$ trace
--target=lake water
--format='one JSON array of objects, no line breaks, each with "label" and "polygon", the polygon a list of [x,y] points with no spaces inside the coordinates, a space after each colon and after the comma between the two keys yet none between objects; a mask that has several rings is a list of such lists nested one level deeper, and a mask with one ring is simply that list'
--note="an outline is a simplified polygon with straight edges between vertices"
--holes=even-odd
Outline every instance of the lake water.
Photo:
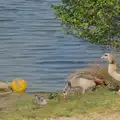
[{"label": "lake water", "polygon": [[100,46],[91,44],[81,39],[78,39],[70,35],[65,35],[60,25],[60,21],[56,20],[53,11],[50,7],[52,3],[56,4],[60,2],[60,0],[0,0],[0,81],[11,81],[16,78],[23,78],[27,81],[28,85],[27,92],[31,92],[54,91],[59,90],[64,87],[66,77],[68,73],[75,69],[85,67],[91,62],[98,59],[105,51]]}]

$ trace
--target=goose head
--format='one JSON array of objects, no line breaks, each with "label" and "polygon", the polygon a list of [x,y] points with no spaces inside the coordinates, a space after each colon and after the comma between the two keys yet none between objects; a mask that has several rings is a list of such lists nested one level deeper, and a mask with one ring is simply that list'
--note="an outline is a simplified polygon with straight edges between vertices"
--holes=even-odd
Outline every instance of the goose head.
[{"label": "goose head", "polygon": [[[120,76],[117,72],[116,73],[117,67],[115,63],[113,55],[108,53],[106,53],[100,58],[102,58],[108,61],[109,65],[108,66],[108,74],[114,78],[115,79],[120,81]],[[118,78],[118,76],[119,76],[119,77]]]},{"label": "goose head", "polygon": [[106,53],[100,58],[107,60],[109,64],[114,64],[115,63],[113,55],[108,53]]}]

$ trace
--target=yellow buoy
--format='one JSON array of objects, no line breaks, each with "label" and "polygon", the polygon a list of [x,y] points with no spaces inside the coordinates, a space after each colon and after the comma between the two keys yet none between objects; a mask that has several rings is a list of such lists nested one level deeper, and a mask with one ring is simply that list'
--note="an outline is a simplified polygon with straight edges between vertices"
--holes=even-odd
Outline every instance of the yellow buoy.
[{"label": "yellow buoy", "polygon": [[11,84],[13,92],[25,92],[27,85],[26,81],[23,79],[20,78],[13,80]]}]

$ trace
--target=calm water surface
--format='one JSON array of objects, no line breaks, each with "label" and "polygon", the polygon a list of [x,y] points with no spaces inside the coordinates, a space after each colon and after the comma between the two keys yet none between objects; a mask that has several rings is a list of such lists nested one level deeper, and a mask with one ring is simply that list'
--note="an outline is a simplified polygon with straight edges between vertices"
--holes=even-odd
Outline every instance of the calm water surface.
[{"label": "calm water surface", "polygon": [[90,62],[99,58],[105,51],[99,46],[91,44],[81,39],[78,39],[72,36],[64,34],[60,25],[60,21],[56,20],[53,14],[53,10],[49,7],[53,3],[59,3],[61,0],[0,0],[0,69],[0,80],[5,81],[11,81],[16,78],[23,77],[28,83],[28,92],[52,91],[60,90],[64,86],[66,77],[68,73],[74,69],[79,68],[86,67]]}]

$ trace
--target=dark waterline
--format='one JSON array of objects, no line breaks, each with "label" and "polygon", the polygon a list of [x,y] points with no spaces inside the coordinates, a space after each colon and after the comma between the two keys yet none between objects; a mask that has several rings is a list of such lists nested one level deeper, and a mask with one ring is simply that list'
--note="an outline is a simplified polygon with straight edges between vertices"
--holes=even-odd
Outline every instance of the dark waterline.
[{"label": "dark waterline", "polygon": [[69,35],[64,34],[60,26],[60,21],[56,20],[53,14],[53,10],[49,7],[53,3],[55,4],[61,1],[57,0],[4,0],[0,0],[0,69],[0,80],[5,81],[11,81],[16,78],[23,78],[27,81],[28,85],[27,91],[30,92],[54,91],[59,90],[63,87],[65,83],[65,79],[68,73],[74,69],[86,67],[88,64],[94,60],[97,60],[105,51],[100,46],[91,44],[86,41],[74,37]]}]

